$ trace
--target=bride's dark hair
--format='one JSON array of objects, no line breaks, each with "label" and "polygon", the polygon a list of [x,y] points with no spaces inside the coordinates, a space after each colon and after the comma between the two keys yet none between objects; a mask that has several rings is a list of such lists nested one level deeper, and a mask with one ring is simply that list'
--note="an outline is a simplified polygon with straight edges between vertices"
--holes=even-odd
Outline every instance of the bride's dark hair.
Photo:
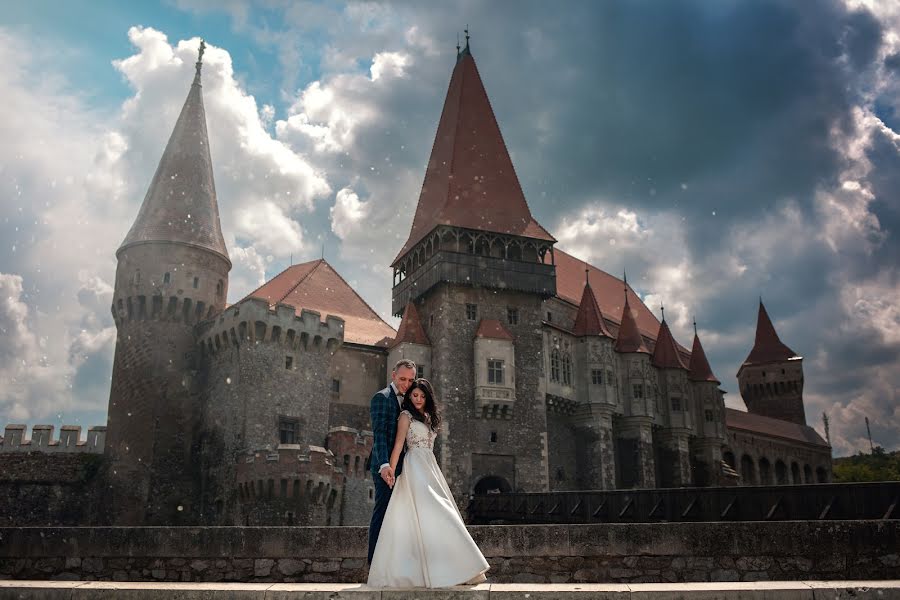
[{"label": "bride's dark hair", "polygon": [[[420,421],[429,426],[433,431],[437,431],[441,420],[439,412],[436,405],[434,393],[430,383],[427,379],[419,378],[414,380],[405,393],[402,408],[409,411],[415,419]],[[425,397],[424,414],[417,410],[412,402],[412,392],[416,389],[421,390]]]}]

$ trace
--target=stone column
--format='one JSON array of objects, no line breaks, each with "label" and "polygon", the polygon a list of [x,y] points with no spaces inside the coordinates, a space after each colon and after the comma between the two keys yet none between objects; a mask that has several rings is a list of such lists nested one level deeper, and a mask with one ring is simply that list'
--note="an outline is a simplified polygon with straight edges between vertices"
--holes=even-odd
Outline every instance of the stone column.
[{"label": "stone column", "polygon": [[712,438],[705,437],[701,438],[696,438],[694,442],[694,452],[696,460],[706,471],[706,481],[702,483],[707,486],[715,486],[721,484],[721,477],[722,445],[723,441],[719,438]]},{"label": "stone column", "polygon": [[680,429],[664,429],[658,432],[657,436],[660,443],[667,452],[669,460],[661,466],[669,475],[670,484],[675,487],[688,486],[693,483],[693,476],[691,467],[689,439],[690,430]]},{"label": "stone column", "polygon": [[[653,417],[645,416],[631,416],[621,418],[618,435],[619,439],[630,440],[634,443],[633,449],[635,453],[634,462],[635,471],[633,475],[634,487],[643,488],[652,488],[656,486],[654,452],[651,425]],[[623,461],[623,465],[628,463]],[[623,480],[628,479],[623,476]]]},{"label": "stone column", "polygon": [[584,473],[587,474],[587,482],[588,489],[615,489],[616,482],[615,448],[612,424],[612,407],[600,407],[593,405],[590,414],[584,417],[580,425],[587,430],[587,454],[585,458],[588,462],[584,469]]}]

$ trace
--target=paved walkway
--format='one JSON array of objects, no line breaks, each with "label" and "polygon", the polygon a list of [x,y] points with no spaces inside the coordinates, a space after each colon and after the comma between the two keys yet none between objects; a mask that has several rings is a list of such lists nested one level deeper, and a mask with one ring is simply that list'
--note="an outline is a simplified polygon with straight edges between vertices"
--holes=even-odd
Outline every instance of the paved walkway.
[{"label": "paved walkway", "polygon": [[724,582],[718,583],[616,584],[491,584],[430,590],[420,588],[403,590],[370,588],[356,584],[195,583],[19,581],[0,580],[0,600],[76,600],[99,599],[128,600],[201,600],[218,599],[263,600],[486,600],[592,600],[596,599],[641,600],[770,600],[793,599],[810,600],[877,599],[881,600],[900,599],[900,580],[882,581]]}]

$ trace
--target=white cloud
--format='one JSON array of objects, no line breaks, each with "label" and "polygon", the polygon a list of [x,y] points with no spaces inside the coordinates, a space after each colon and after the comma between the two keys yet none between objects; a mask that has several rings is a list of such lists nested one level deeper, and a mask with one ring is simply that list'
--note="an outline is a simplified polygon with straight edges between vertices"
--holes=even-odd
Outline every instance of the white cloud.
[{"label": "white cloud", "polygon": [[406,53],[390,52],[379,52],[374,57],[370,69],[371,79],[373,82],[383,78],[391,78],[402,77],[406,74],[405,70],[410,61],[409,57]]},{"label": "white cloud", "polygon": [[370,212],[368,203],[360,201],[358,195],[349,188],[344,188],[337,192],[335,204],[330,210],[332,231],[341,239],[345,240],[356,234],[360,233],[362,229],[366,227],[365,221]]}]

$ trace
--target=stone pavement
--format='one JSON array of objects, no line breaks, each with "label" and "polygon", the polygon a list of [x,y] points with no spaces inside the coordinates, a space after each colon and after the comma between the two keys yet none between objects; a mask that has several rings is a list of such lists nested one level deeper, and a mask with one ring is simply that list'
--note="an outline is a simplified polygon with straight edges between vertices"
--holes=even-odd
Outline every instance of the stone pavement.
[{"label": "stone pavement", "polygon": [[900,599],[900,580],[878,581],[834,581],[683,583],[601,584],[487,584],[430,590],[424,589],[377,589],[358,584],[246,583],[190,583],[43,581],[0,580],[0,600],[85,600],[92,599],[135,600],[199,600],[222,599],[259,600],[479,600],[586,600],[605,599],[636,600],[787,600]]}]

